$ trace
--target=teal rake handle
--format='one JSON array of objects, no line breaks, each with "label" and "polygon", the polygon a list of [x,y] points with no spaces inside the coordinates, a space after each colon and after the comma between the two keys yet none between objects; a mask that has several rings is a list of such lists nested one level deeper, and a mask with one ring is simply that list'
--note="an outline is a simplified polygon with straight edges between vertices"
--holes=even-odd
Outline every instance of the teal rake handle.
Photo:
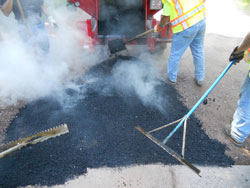
[{"label": "teal rake handle", "polygon": [[167,142],[180,127],[181,127],[185,120],[187,120],[191,115],[203,101],[215,87],[218,83],[223,77],[231,67],[234,64],[235,60],[231,61],[230,63],[225,69],[219,76],[206,92],[192,108],[182,119],[172,132],[164,139],[163,143],[166,144]]}]

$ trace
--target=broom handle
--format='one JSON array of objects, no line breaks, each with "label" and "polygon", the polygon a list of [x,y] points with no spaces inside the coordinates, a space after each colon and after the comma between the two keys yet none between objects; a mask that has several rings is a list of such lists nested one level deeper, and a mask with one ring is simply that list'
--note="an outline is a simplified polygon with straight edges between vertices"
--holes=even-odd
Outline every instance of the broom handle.
[{"label": "broom handle", "polygon": [[[146,35],[154,32],[154,28],[152,29],[151,29],[143,33],[139,34],[132,38],[126,41],[129,42],[130,42],[134,40],[142,37]],[[169,24],[170,24],[170,22],[166,22],[168,23],[163,24],[163,28],[164,27]]]},{"label": "broom handle", "polygon": [[23,21],[26,27],[28,27],[26,19],[21,5],[20,0],[17,0],[17,4],[21,15]]},{"label": "broom handle", "polygon": [[166,144],[166,143],[177,130],[182,126],[183,122],[191,116],[191,115],[203,101],[215,87],[227,72],[231,67],[234,64],[235,60],[232,60],[230,63],[219,76],[206,92],[192,108],[182,119],[172,132],[164,139],[163,143]]}]

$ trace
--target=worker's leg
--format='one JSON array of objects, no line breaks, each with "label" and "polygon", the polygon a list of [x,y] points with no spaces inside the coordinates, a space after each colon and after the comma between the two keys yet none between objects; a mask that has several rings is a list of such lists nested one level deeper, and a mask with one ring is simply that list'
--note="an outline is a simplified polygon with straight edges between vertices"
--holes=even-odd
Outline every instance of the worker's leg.
[{"label": "worker's leg", "polygon": [[35,25],[29,25],[28,27],[25,25],[20,23],[19,26],[19,33],[24,43],[28,44],[29,47],[34,48],[35,53],[41,57],[43,56],[47,56],[49,51],[49,42],[48,33],[43,22],[39,23],[41,24]]},{"label": "worker's leg", "polygon": [[49,44],[48,32],[43,22],[40,23],[40,24],[33,26],[33,31],[35,44],[37,47],[40,54],[40,55],[45,56],[47,56],[49,52],[50,45]]},{"label": "worker's leg", "polygon": [[31,33],[30,33],[25,25],[21,23],[19,23],[18,26],[19,35],[25,44],[29,43],[29,41],[31,37]]},{"label": "worker's leg", "polygon": [[173,35],[171,50],[170,56],[168,64],[168,77],[172,82],[176,82],[177,77],[179,68],[179,63],[181,58],[183,54],[187,48],[191,43],[196,35],[197,31],[198,31],[195,25],[181,32],[177,33]]},{"label": "worker's leg", "polygon": [[232,124],[231,131],[231,136],[238,142],[242,144],[249,135],[250,131],[250,87],[250,79],[248,75],[241,89],[241,91],[240,98],[238,102],[238,106],[234,114],[233,120],[231,126]]},{"label": "worker's leg", "polygon": [[193,60],[195,68],[195,78],[200,81],[203,81],[204,79],[205,74],[204,57],[204,38],[205,34],[206,26],[205,20],[203,20],[196,24],[196,25],[199,29],[194,39],[190,45],[191,51],[193,56]]}]

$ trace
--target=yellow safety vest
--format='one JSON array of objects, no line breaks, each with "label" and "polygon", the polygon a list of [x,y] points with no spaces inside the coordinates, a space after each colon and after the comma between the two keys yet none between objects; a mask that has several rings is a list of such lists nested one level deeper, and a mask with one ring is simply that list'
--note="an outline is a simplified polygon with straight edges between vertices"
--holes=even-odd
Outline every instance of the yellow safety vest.
[{"label": "yellow safety vest", "polygon": [[177,33],[182,31],[192,26],[205,18],[205,7],[203,1],[204,0],[162,0],[163,4],[168,1],[169,5],[173,6],[171,10],[172,10],[170,14],[170,19],[172,26],[173,33]]},{"label": "yellow safety vest", "polygon": [[249,49],[245,51],[244,54],[244,58],[243,58],[245,62],[250,64],[250,49]]},{"label": "yellow safety vest", "polygon": [[[250,49],[249,49],[244,52],[244,56],[243,60],[247,63],[250,64]],[[250,72],[249,73],[249,78],[250,76]],[[250,66],[249,69],[250,70]]]}]

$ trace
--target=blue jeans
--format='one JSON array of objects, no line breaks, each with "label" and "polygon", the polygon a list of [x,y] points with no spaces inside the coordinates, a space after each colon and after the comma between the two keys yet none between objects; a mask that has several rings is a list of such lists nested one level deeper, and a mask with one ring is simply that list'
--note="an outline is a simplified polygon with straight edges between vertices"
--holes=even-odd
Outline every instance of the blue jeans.
[{"label": "blue jeans", "polygon": [[168,77],[171,81],[176,82],[177,77],[179,68],[179,64],[180,60],[186,49],[190,46],[193,57],[193,60],[195,68],[195,76],[197,80],[202,81],[204,80],[205,71],[204,62],[204,39],[206,27],[206,23],[204,19],[196,24],[189,28],[181,32],[177,33],[173,35],[171,50],[170,56],[168,64]]},{"label": "blue jeans", "polygon": [[34,47],[37,54],[38,55],[43,56],[47,56],[49,52],[50,45],[49,44],[48,32],[43,22],[39,23],[41,24],[33,25],[29,24],[29,31],[27,28],[24,24],[20,23],[19,26],[19,33],[24,42],[28,44],[33,48]]},{"label": "blue jeans", "polygon": [[238,102],[238,106],[234,114],[233,120],[231,124],[231,136],[238,142],[243,143],[250,133],[250,79],[248,74],[244,82],[244,83],[241,88],[240,94],[240,98]]}]

